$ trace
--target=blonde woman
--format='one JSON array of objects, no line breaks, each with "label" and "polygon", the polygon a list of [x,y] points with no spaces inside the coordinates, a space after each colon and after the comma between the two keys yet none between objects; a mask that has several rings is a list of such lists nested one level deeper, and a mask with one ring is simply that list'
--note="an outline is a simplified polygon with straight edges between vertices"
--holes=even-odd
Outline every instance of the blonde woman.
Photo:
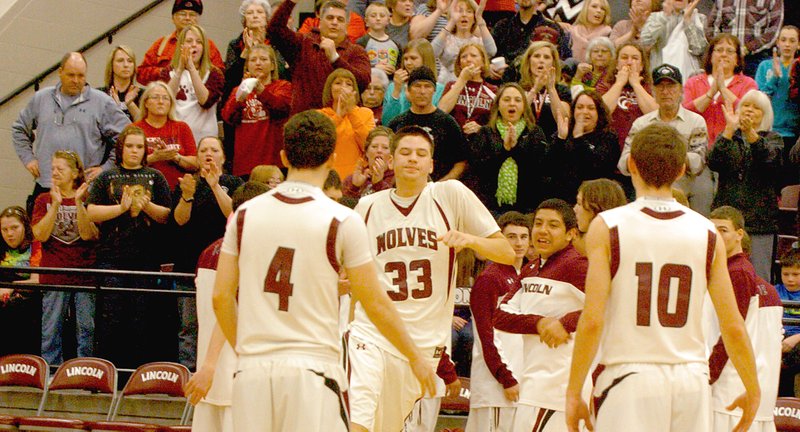
[{"label": "blonde woman", "polygon": [[526,91],[526,99],[531,106],[537,123],[543,130],[546,136],[550,136],[557,131],[557,119],[570,112],[569,105],[572,99],[569,87],[560,81],[561,77],[561,63],[556,46],[546,41],[538,41],[532,43],[523,55],[520,67],[521,76],[520,84]]},{"label": "blonde woman", "polygon": [[479,7],[473,0],[455,0],[451,5],[451,9],[448,21],[444,29],[432,41],[434,52],[441,66],[437,82],[445,84],[456,79],[457,75],[454,74],[454,66],[459,60],[458,56],[461,48],[467,44],[481,44],[490,58],[498,52],[495,42],[482,16],[483,8],[486,4],[485,0]]},{"label": "blonde woman", "polygon": [[120,45],[111,50],[107,59],[104,77],[104,87],[99,88],[99,90],[110,95],[114,101],[118,104],[126,115],[132,120],[138,118],[139,114],[138,105],[139,101],[140,89],[136,79],[137,74],[135,53],[131,47],[124,45]]},{"label": "blonde woman", "polygon": [[596,37],[608,37],[611,33],[612,29],[610,25],[611,21],[611,12],[608,0],[587,0],[584,4],[576,19],[575,24],[571,24],[563,23],[562,26],[571,34],[572,50],[573,58],[580,59],[584,59],[586,55],[586,50],[589,42]]},{"label": "blonde woman", "polygon": [[439,109],[452,115],[461,128],[465,135],[476,133],[488,120],[491,105],[497,91],[497,87],[486,82],[485,79],[489,73],[489,60],[487,54],[482,45],[475,43],[469,43],[460,48],[455,68],[457,79],[449,82],[445,87],[445,92],[438,104]]},{"label": "blonde woman", "polygon": [[169,73],[169,86],[176,99],[176,110],[178,119],[185,122],[191,127],[193,135],[197,139],[207,136],[215,136],[219,135],[217,123],[216,105],[221,96],[224,84],[224,75],[219,69],[212,65],[209,56],[209,47],[208,40],[204,31],[200,26],[192,25],[183,28],[178,37],[178,48],[175,52]]}]

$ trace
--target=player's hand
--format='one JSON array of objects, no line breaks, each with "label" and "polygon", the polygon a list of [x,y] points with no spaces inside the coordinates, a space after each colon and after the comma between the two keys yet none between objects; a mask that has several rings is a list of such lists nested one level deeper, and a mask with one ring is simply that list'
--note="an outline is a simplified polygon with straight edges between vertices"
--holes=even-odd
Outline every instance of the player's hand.
[{"label": "player's hand", "polygon": [[760,404],[760,395],[750,395],[746,392],[735,399],[734,402],[725,409],[731,411],[737,408],[742,408],[742,416],[738,424],[734,428],[731,432],[744,432],[748,431],[753,421]]},{"label": "player's hand", "polygon": [[513,402],[517,402],[519,399],[519,384],[517,384],[511,387],[507,388],[503,390],[505,398],[510,401]]},{"label": "player's hand", "polygon": [[537,330],[540,336],[541,341],[551,348],[555,348],[569,340],[569,333],[564,328],[560,321],[554,318],[548,317],[543,317],[537,324]]},{"label": "player's hand", "polygon": [[34,159],[29,162],[29,163],[25,165],[26,169],[30,172],[33,177],[36,178],[40,177],[39,163],[38,160]]},{"label": "player's hand", "polygon": [[466,320],[458,316],[454,316],[453,319],[452,324],[452,328],[457,331],[461,330],[466,326],[467,322]]},{"label": "player's hand", "polygon": [[444,243],[448,247],[454,248],[458,252],[463,249],[471,247],[474,242],[474,236],[455,230],[450,230],[442,236],[439,236],[437,240]]},{"label": "player's hand", "polygon": [[586,428],[590,431],[594,430],[593,425],[590,420],[588,405],[579,397],[572,398],[568,393],[566,403],[566,410],[565,414],[567,425],[567,430],[570,432],[579,432],[580,421],[583,420]]},{"label": "player's hand", "polygon": [[432,397],[436,395],[436,375],[433,368],[427,360],[421,357],[414,361],[409,361],[410,365],[415,376],[419,382],[422,394],[422,398],[428,396]]},{"label": "player's hand", "polygon": [[205,367],[201,367],[191,378],[186,385],[184,390],[187,398],[191,404],[196,405],[206,396],[213,382],[213,378],[215,372],[213,368]]},{"label": "player's hand", "polygon": [[457,379],[451,383],[446,385],[446,396],[449,397],[455,397],[459,395],[461,388],[461,383],[460,379]]}]

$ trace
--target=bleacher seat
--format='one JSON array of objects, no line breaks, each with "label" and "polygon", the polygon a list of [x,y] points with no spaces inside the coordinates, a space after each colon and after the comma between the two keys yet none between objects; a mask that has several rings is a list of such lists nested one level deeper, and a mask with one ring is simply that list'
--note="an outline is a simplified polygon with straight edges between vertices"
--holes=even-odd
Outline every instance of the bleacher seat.
[{"label": "bleacher seat", "polygon": [[800,432],[800,399],[791,397],[783,397],[777,399],[774,411],[774,420],[777,432]]},{"label": "bleacher seat", "polygon": [[[20,430],[35,430],[39,431],[58,430],[89,430],[90,424],[86,418],[82,419],[61,417],[57,415],[51,416],[43,416],[44,413],[49,411],[47,401],[49,396],[60,394],[66,398],[89,394],[102,394],[108,396],[108,405],[105,410],[106,420],[110,418],[116,395],[117,379],[117,369],[110,361],[98,358],[87,357],[67,360],[57,370],[43,397],[44,401],[38,411],[36,417],[21,417],[16,421]],[[70,407],[80,407],[81,403],[72,403]],[[87,418],[90,413],[84,413]]]},{"label": "bleacher seat", "polygon": [[[13,354],[0,357],[0,390],[11,393],[21,389],[36,390],[41,392],[38,404],[38,411],[42,408],[44,401],[44,397],[49,377],[49,367],[46,361],[42,357],[28,354]],[[0,430],[16,430],[16,425],[17,417],[10,415],[0,416]]]},{"label": "bleacher seat", "polygon": [[184,425],[188,422],[190,411],[190,405],[184,394],[184,388],[189,379],[190,374],[188,369],[181,364],[169,362],[153,362],[139,367],[131,376],[118,398],[114,407],[109,421],[92,422],[91,431],[144,432],[158,432],[166,426],[149,423],[142,423],[122,421],[116,421],[119,415],[125,399],[140,398],[157,398],[164,401],[181,401],[184,405],[179,424]]}]

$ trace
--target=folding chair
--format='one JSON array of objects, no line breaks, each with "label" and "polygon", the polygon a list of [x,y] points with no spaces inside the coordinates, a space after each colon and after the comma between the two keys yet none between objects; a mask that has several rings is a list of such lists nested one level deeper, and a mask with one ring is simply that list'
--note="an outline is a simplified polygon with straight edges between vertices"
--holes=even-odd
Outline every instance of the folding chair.
[{"label": "folding chair", "polygon": [[[12,392],[22,389],[32,389],[42,391],[37,406],[37,410],[42,408],[44,401],[45,390],[49,376],[49,367],[46,361],[41,357],[35,355],[23,354],[13,354],[0,357],[0,388]],[[16,417],[11,415],[0,415],[0,430],[16,430]]]},{"label": "folding chair", "polygon": [[[108,396],[108,406],[105,410],[105,419],[109,420],[115,399],[117,383],[117,369],[110,361],[98,358],[86,357],[67,360],[57,370],[43,397],[44,400],[39,409],[36,417],[21,417],[16,421],[20,430],[36,430],[40,431],[72,429],[77,430],[88,430],[90,426],[86,419],[69,418],[56,416],[42,416],[48,406],[47,401],[50,396],[56,394],[71,396],[91,394],[103,394]],[[87,417],[93,413],[85,411],[81,417]],[[75,403],[74,406],[81,406],[81,403]]]},{"label": "folding chair", "polygon": [[191,406],[186,398],[183,390],[190,377],[189,370],[181,364],[169,362],[155,362],[140,366],[131,376],[118,398],[114,407],[109,421],[92,422],[91,431],[153,432],[157,432],[165,427],[156,424],[120,421],[116,421],[124,401],[137,398],[158,398],[167,401],[184,401],[184,407],[180,419],[180,424],[185,425],[188,421]]},{"label": "folding chair", "polygon": [[777,399],[774,411],[774,420],[777,432],[800,432],[800,399],[792,397],[783,397]]}]

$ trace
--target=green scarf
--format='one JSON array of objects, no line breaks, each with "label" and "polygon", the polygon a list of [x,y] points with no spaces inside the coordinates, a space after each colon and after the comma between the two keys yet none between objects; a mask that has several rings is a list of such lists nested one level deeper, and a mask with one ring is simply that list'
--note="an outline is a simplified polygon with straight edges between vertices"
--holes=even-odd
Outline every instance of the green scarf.
[{"label": "green scarf", "polygon": [[[499,170],[498,177],[498,185],[495,197],[497,198],[498,205],[502,206],[506,204],[511,205],[515,204],[517,199],[517,190],[519,170],[518,164],[512,157],[508,157],[502,164]],[[508,132],[508,128],[505,123],[498,121],[496,126],[503,142],[505,141]],[[520,137],[526,126],[524,119],[520,119],[514,126],[517,140]]]}]

